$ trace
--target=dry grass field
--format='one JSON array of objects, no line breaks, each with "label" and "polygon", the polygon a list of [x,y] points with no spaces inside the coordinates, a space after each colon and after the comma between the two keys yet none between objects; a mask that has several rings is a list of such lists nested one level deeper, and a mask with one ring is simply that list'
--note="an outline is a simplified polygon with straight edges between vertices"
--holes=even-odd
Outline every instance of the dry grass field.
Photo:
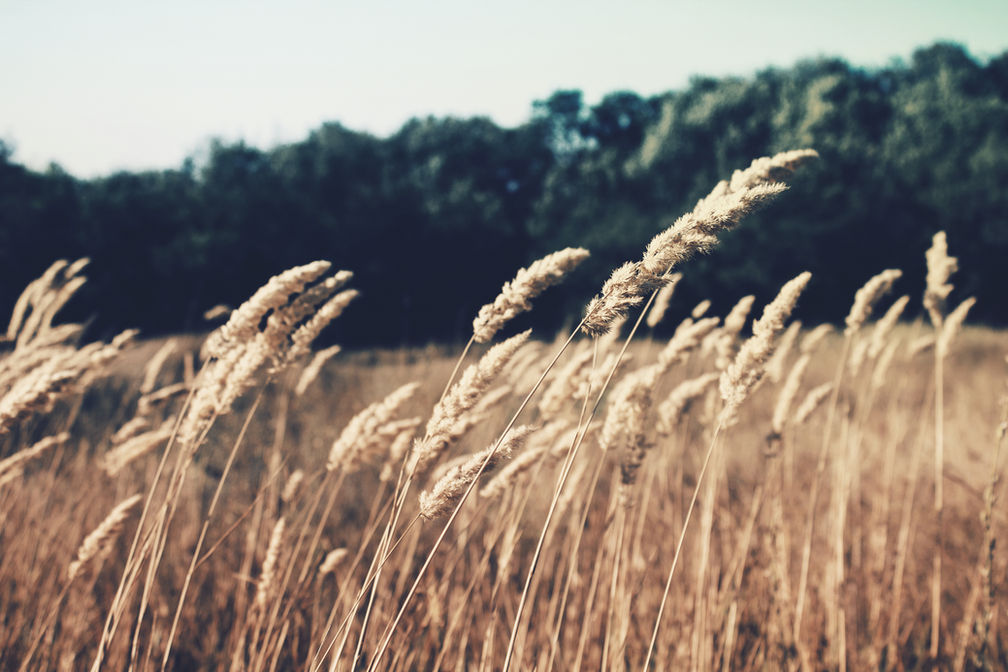
[{"label": "dry grass field", "polygon": [[[82,264],[59,263],[24,292],[0,350],[0,668],[15,670],[647,670],[994,670],[1008,667],[1003,602],[1007,559],[996,543],[1008,526],[998,474],[1004,459],[1007,333],[961,325],[970,304],[953,290],[955,265],[939,235],[928,255],[928,287],[892,289],[897,271],[866,279],[845,323],[833,328],[787,322],[809,276],[798,276],[765,308],[744,297],[736,306],[677,305],[672,267],[710,246],[751,207],[783,190],[779,182],[810,155],[790,152],[741,170],[648,246],[643,259],[616,270],[573,334],[500,336],[497,330],[585,255],[564,250],[524,269],[476,319],[473,340],[461,353],[440,348],[311,353],[313,338],[355,297],[350,276],[317,262],[276,276],[210,335],[143,341],[127,333],[107,344],[81,344],[78,325],[60,325],[56,313],[80,284]],[[670,340],[652,337],[657,321],[679,324]]]}]

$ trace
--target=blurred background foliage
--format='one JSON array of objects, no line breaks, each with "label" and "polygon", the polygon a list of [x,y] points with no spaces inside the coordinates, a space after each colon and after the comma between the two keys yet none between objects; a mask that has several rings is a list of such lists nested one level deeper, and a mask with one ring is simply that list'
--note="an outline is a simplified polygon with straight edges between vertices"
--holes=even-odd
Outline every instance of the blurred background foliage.
[{"label": "blurred background foliage", "polygon": [[0,308],[8,313],[21,289],[58,257],[92,257],[88,284],[64,317],[94,317],[91,329],[103,332],[137,326],[149,334],[206,328],[201,313],[217,303],[237,305],[273,273],[320,257],[354,272],[362,296],[332,330],[344,345],[390,345],[467,339],[473,315],[521,265],[566,245],[587,246],[593,255],[565,284],[540,298],[537,309],[512,326],[554,329],[573,322],[614,266],[639,256],[648,239],[688,210],[720,180],[760,155],[813,146],[823,158],[797,175],[788,194],[750,218],[710,256],[689,263],[675,300],[680,315],[704,297],[722,314],[743,294],[769,299],[783,282],[805,269],[814,275],[798,313],[807,322],[843,320],[856,288],[882,268],[899,267],[906,273],[896,290],[916,297],[924,290],[924,252],[936,230],[947,230],[950,252],[961,260],[953,300],[974,294],[979,301],[970,318],[999,326],[1008,322],[1005,294],[1008,257],[1008,52],[981,63],[956,44],[938,43],[879,70],[863,70],[836,59],[809,60],[787,69],[767,69],[750,78],[694,78],[686,89],[646,98],[620,90],[589,106],[578,90],[563,90],[533,104],[527,124],[505,129],[485,118],[415,118],[385,139],[328,123],[298,142],[268,150],[216,141],[177,169],[78,179],[54,165],[39,173],[17,163],[12,145],[0,143]]}]

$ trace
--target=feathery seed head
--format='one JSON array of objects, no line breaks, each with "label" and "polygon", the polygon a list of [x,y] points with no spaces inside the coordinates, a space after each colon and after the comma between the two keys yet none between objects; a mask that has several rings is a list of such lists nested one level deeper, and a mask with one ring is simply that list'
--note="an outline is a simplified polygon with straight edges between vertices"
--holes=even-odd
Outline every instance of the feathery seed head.
[{"label": "feathery seed head", "polygon": [[484,305],[473,322],[474,340],[479,343],[489,342],[503,325],[517,315],[531,309],[531,300],[550,286],[562,280],[564,276],[589,256],[588,250],[581,248],[566,248],[546,256],[519,270],[514,279],[503,286],[501,292],[492,303]]},{"label": "feathery seed head", "polygon": [[943,230],[934,235],[932,245],[925,253],[927,265],[926,287],[923,302],[935,327],[940,327],[943,321],[944,303],[954,287],[948,281],[950,277],[957,269],[957,258],[948,255],[946,235]]},{"label": "feathery seed head", "polygon": [[845,320],[846,326],[845,334],[849,336],[857,332],[870,315],[875,304],[879,299],[890,291],[894,282],[902,276],[902,271],[895,269],[887,269],[873,277],[861,288],[856,292],[854,302]]}]

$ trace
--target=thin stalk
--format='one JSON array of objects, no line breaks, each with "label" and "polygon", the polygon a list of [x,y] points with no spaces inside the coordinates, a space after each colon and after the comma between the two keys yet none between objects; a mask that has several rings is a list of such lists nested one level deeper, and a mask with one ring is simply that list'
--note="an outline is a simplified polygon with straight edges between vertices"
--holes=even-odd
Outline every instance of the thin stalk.
[{"label": "thin stalk", "polygon": [[[942,560],[944,544],[943,525],[943,472],[944,454],[943,391],[943,355],[936,343],[934,378],[935,382],[934,435],[935,452],[934,457],[934,509],[937,523],[936,540],[936,549],[933,556],[931,608],[931,630],[930,655],[932,659],[937,659],[939,653]],[[940,332],[935,338],[940,338]]]},{"label": "thin stalk", "polygon": [[479,477],[493,456],[494,452],[501,444],[552,368],[576,336],[584,320],[574,329],[569,337],[543,372],[534,386],[525,398],[499,437],[495,445],[494,451],[488,451],[487,456],[474,478],[466,489],[435,542],[392,624],[369,669],[377,669],[377,665],[387,648],[393,633],[400,620],[420,581],[452,524],[478,481]]},{"label": "thin stalk", "polygon": [[161,667],[162,672],[166,669],[181,613],[203,544],[206,538],[211,519],[215,513],[224,485],[236,458],[238,450],[246,434],[252,419],[263,397],[266,388],[265,384],[260,390],[246,416],[242,426],[230,452],[215,491],[208,510],[186,574],[173,618],[163,656]]},{"label": "thin stalk", "polygon": [[546,534],[556,510],[557,504],[576,456],[610,382],[615,374],[629,345],[659,291],[655,290],[647,301],[631,331],[625,341],[620,352],[601,389],[586,423],[585,428],[569,450],[554,493],[548,513],[540,534],[516,613],[502,672],[508,672],[523,611],[527,600],[532,577],[537,567]]},{"label": "thin stalk", "polygon": [[646,658],[642,670],[647,670],[653,656],[659,630],[669,593],[673,576],[680,557],[685,537],[698,497],[700,489],[719,438],[723,425],[723,420],[719,419],[714,431],[700,470],[683,523],[682,529],[677,543],[671,567],[668,575]]}]

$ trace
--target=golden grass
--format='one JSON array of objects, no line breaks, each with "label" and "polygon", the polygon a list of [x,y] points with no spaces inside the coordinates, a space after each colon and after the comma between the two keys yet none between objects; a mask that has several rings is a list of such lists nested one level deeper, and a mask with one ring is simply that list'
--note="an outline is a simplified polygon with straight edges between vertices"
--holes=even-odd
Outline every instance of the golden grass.
[{"label": "golden grass", "polygon": [[[913,303],[882,299],[899,272],[882,273],[854,298],[845,333],[785,324],[809,274],[789,282],[749,330],[750,296],[720,318],[669,301],[663,319],[682,321],[668,342],[636,335],[672,264],[713,243],[712,235],[781,188],[763,188],[810,155],[799,153],[754,162],[649,245],[642,260],[617,271],[593,305],[603,312],[586,329],[544,344],[523,334],[460,356],[439,348],[336,353],[307,362],[310,341],[356,295],[343,287],[351,278],[321,262],[294,269],[268,282],[211,337],[77,346],[78,331],[51,325],[84,264],[56,264],[19,300],[0,360],[0,418],[0,667],[7,669],[457,670],[686,669],[1000,669],[1008,664],[1000,603],[1007,564],[996,543],[1008,521],[997,504],[1007,334],[968,326],[958,331],[970,300],[945,317],[939,298],[916,310],[942,317],[941,328],[896,321]],[[486,332],[526,304],[521,297],[498,303]],[[628,311],[636,323],[623,340],[615,326]],[[718,227],[704,222],[724,207]],[[920,350],[927,334],[938,348]]]}]

